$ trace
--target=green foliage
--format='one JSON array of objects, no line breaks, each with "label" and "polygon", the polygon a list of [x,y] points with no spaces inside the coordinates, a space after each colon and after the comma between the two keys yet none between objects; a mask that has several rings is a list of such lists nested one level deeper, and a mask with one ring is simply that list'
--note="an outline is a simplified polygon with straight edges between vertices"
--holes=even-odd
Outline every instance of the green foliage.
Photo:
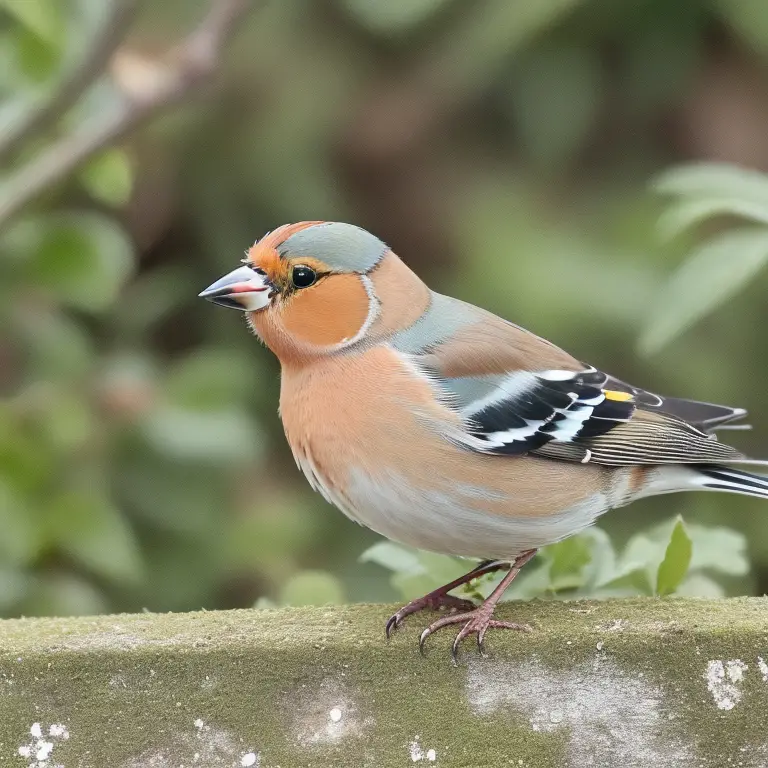
[{"label": "green foliage", "polygon": [[111,308],[134,268],[133,247],[120,227],[109,219],[98,214],[89,212],[27,217],[10,229],[0,241],[0,249],[20,264],[19,274],[24,283],[41,291],[53,303],[88,312],[102,312]]},{"label": "green foliage", "polygon": [[375,0],[343,0],[343,5],[346,11],[363,25],[373,31],[382,34],[394,34],[408,31],[427,20],[444,6],[448,4],[450,0],[392,0],[392,2],[382,3]]},{"label": "green foliage", "polygon": [[672,169],[660,177],[655,186],[657,191],[674,199],[659,221],[659,229],[664,237],[671,238],[713,217],[733,217],[746,220],[752,226],[729,229],[716,234],[695,248],[665,286],[652,306],[648,322],[639,343],[640,349],[647,354],[658,351],[684,331],[753,282],[768,260],[768,176],[756,172],[719,164],[699,164]]},{"label": "green foliage", "polygon": [[24,27],[47,43],[53,44],[62,32],[63,26],[63,20],[61,16],[59,4],[51,0],[0,0],[0,8],[18,20]]},{"label": "green foliage", "polygon": [[94,198],[99,201],[111,206],[122,206],[128,202],[133,184],[131,164],[125,152],[117,149],[110,149],[98,156],[87,164],[80,173],[80,179],[83,185]]},{"label": "green foliage", "polygon": [[331,574],[323,571],[308,571],[299,572],[289,579],[281,588],[279,597],[281,604],[294,606],[313,605],[340,604],[344,603],[344,589],[339,579]]},{"label": "green foliage", "polygon": [[667,595],[675,592],[681,584],[687,574],[692,559],[692,542],[685,528],[682,519],[678,519],[674,527],[663,559],[658,568],[657,575],[656,592],[660,595]]},{"label": "green foliage", "polygon": [[[543,548],[506,591],[504,599],[556,598],[567,599],[621,597],[638,595],[701,594],[716,596],[724,594],[722,586],[714,579],[714,575],[744,575],[748,570],[745,536],[729,529],[685,525],[680,517],[657,525],[630,538],[621,553],[617,553],[607,534],[599,528],[592,528],[563,541]],[[391,572],[390,582],[404,600],[414,599],[468,572],[472,566],[471,561],[407,548],[390,542],[378,542],[361,554],[361,561],[375,563]],[[456,593],[474,597],[486,597],[501,579],[498,575],[489,575],[459,589]]]}]

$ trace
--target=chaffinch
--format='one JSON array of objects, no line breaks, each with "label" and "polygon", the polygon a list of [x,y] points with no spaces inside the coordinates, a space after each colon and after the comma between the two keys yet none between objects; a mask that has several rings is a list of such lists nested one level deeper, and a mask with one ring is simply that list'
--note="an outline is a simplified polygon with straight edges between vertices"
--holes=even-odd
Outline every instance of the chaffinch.
[{"label": "chaffinch", "polygon": [[[483,309],[434,292],[377,237],[351,224],[314,221],[282,226],[252,245],[243,264],[202,292],[200,297],[244,311],[251,329],[278,357],[282,366],[280,414],[293,455],[312,487],[352,519],[389,538],[413,547],[485,560],[463,577],[404,606],[387,622],[387,636],[408,615],[425,608],[447,607],[457,611],[434,622],[421,634],[420,647],[432,632],[451,623],[461,626],[453,644],[454,658],[461,641],[474,632],[481,650],[487,628],[528,629],[520,625],[493,619],[494,608],[506,588],[537,549],[583,530],[608,510],[651,495],[691,490],[725,491],[768,498],[768,479],[732,467],[752,461],[713,434],[746,414],[743,409],[659,396],[629,385],[578,360],[547,341]],[[507,574],[479,607],[449,594],[451,590],[483,574],[506,569]]]}]

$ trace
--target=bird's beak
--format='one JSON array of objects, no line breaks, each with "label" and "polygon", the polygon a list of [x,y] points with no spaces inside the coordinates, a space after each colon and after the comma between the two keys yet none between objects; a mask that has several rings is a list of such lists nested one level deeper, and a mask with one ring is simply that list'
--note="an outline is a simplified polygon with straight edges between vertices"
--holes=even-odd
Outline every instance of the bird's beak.
[{"label": "bird's beak", "polygon": [[264,276],[257,273],[247,266],[241,266],[219,279],[199,294],[199,296],[220,305],[243,311],[255,311],[268,307],[270,300],[271,286]]}]

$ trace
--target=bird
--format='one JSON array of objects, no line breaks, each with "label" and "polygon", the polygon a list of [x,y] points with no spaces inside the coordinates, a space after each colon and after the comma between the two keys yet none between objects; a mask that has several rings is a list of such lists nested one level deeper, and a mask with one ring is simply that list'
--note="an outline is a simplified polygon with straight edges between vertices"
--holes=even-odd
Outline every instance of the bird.
[{"label": "bird", "polygon": [[[425,609],[450,611],[426,627],[418,640],[423,653],[427,638],[448,625],[458,628],[451,646],[455,661],[462,641],[473,634],[482,653],[488,629],[531,630],[527,625],[495,619],[494,611],[500,597],[537,550],[583,530],[608,511],[649,496],[685,491],[721,491],[768,499],[768,478],[739,469],[738,465],[764,463],[717,439],[718,429],[740,428],[745,409],[658,395],[625,382],[574,357],[552,343],[484,309],[431,290],[381,238],[351,223],[307,221],[280,226],[255,242],[240,265],[198,295],[215,303],[243,311],[251,330],[278,357],[281,367],[280,416],[293,456],[312,487],[352,520],[403,545],[481,561],[469,573],[403,606],[386,623],[387,638],[410,615]],[[482,575],[502,571],[504,577],[480,605],[449,593]]]}]

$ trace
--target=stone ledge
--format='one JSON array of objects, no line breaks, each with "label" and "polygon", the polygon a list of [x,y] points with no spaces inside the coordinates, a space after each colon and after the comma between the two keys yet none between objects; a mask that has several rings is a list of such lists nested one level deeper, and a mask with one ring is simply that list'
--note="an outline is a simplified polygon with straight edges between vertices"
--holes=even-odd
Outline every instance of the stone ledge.
[{"label": "stone ledge", "polygon": [[466,642],[460,666],[451,665],[448,633],[431,638],[426,659],[416,649],[423,618],[413,616],[388,644],[382,626],[393,607],[383,605],[62,619],[25,619],[0,622],[0,766],[53,768],[257,766],[261,768],[384,768],[424,764],[444,768],[514,766],[522,768],[676,766],[757,768],[768,764],[768,598],[720,600],[640,599],[597,602],[503,604],[500,616],[533,624],[532,634],[490,632],[488,638],[489,658],[478,658],[473,642]]}]

